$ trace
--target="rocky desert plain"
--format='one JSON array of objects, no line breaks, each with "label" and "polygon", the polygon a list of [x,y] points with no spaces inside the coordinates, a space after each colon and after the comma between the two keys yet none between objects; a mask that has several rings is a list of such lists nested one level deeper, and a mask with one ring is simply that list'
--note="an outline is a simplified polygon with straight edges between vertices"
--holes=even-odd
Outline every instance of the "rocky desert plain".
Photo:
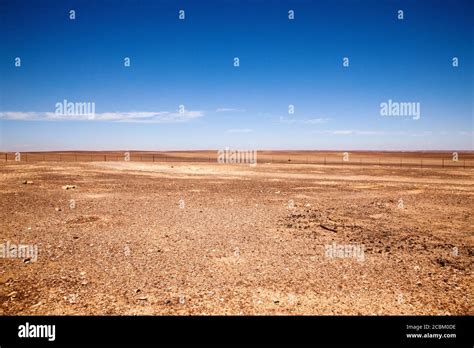
[{"label": "rocky desert plain", "polygon": [[[124,161],[124,152],[96,152],[30,153],[15,162],[15,153],[0,154],[0,241],[3,245],[0,272],[0,315],[403,315],[474,315],[472,264],[474,252],[474,152],[459,152],[459,161],[452,161],[452,153],[419,153],[349,152],[349,161],[343,161],[343,152],[259,152],[257,164],[217,163],[215,151],[160,153],[134,152]],[[11,255],[7,249],[14,245],[34,245],[37,255]]]}]

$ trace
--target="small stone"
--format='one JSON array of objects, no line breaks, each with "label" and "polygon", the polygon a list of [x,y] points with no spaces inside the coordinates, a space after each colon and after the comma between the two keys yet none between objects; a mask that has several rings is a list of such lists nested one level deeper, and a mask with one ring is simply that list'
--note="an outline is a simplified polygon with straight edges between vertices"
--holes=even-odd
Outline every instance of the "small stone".
[{"label": "small stone", "polygon": [[73,304],[76,303],[77,298],[77,294],[71,294],[67,297],[64,298],[67,299],[69,303]]},{"label": "small stone", "polygon": [[62,186],[62,189],[68,190],[70,189],[74,189],[77,187],[74,185],[66,185]]},{"label": "small stone", "polygon": [[58,207],[55,207],[55,211],[62,211],[62,209]]}]

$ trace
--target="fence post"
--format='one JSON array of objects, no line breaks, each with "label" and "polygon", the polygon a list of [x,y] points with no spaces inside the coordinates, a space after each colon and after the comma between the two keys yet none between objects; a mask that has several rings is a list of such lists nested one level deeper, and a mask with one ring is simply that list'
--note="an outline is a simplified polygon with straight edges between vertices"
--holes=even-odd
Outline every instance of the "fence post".
[{"label": "fence post", "polygon": [[8,154],[7,156],[7,153],[5,153],[5,161],[7,162],[8,159],[7,158]]},{"label": "fence post", "polygon": [[106,155],[104,155],[104,161],[106,161]]}]

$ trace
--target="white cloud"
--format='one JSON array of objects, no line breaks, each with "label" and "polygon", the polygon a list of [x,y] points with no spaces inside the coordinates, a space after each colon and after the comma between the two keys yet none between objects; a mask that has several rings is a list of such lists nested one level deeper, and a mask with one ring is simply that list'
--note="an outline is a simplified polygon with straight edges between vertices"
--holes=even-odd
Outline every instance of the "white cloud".
[{"label": "white cloud", "polygon": [[218,108],[217,107],[216,112],[220,113],[218,112],[244,112],[247,110],[243,109],[232,108],[228,108],[222,107],[224,108]]},{"label": "white cloud", "polygon": [[474,131],[459,131],[459,134],[463,136],[467,136],[474,137]]},{"label": "white cloud", "polygon": [[302,120],[302,123],[307,124],[319,124],[326,123],[331,119],[327,118],[316,118],[312,119]]},{"label": "white cloud", "polygon": [[228,129],[227,132],[234,133],[248,133],[253,132],[253,129]]},{"label": "white cloud", "polygon": [[[381,135],[390,134],[385,131],[369,131],[349,130],[325,130],[321,131],[315,131],[312,133],[319,134],[342,135]],[[393,132],[395,133],[391,133],[391,134],[395,134],[402,135],[403,132]]]},{"label": "white cloud", "polygon": [[292,124],[296,123],[309,124],[321,124],[329,122],[330,118],[321,118],[303,119],[289,118],[281,117],[280,115],[279,122],[281,123]]},{"label": "white cloud", "polygon": [[359,135],[366,136],[375,135],[373,136],[380,135],[401,136],[405,136],[422,137],[431,135],[434,133],[431,131],[412,132],[400,131],[396,131],[392,132],[386,131],[378,131],[344,130],[325,130],[321,131],[315,131],[311,133],[318,134],[341,135]]},{"label": "white cloud", "polygon": [[130,122],[140,123],[171,123],[186,122],[204,116],[204,111],[199,111],[186,110],[182,113],[176,112],[170,112],[166,111],[152,112],[137,111],[129,112],[114,112],[96,113],[93,115],[73,115],[57,114],[53,112],[24,112],[8,111],[0,112],[0,119],[11,120],[51,121],[83,120],[96,121]]},{"label": "white cloud", "polygon": [[338,135],[347,135],[354,134],[354,131],[352,130],[337,130],[333,132],[333,134]]}]

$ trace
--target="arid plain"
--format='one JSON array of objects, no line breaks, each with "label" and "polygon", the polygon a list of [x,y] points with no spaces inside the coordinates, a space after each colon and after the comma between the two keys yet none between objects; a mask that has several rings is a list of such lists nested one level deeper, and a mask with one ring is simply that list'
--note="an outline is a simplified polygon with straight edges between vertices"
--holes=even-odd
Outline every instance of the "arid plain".
[{"label": "arid plain", "polygon": [[[343,153],[260,152],[257,165],[217,163],[215,152],[131,153],[130,161],[124,160],[123,153],[35,153],[16,162],[11,152],[0,165],[0,242],[37,245],[38,258],[0,258],[0,315],[104,314],[120,315],[289,314],[320,315],[473,314],[473,294],[472,259],[474,255],[474,153],[459,153],[459,161],[453,162],[451,153],[349,153],[349,161],[342,161]],[[356,247],[363,251],[363,258],[346,255],[328,256],[327,248],[332,245]]]}]

